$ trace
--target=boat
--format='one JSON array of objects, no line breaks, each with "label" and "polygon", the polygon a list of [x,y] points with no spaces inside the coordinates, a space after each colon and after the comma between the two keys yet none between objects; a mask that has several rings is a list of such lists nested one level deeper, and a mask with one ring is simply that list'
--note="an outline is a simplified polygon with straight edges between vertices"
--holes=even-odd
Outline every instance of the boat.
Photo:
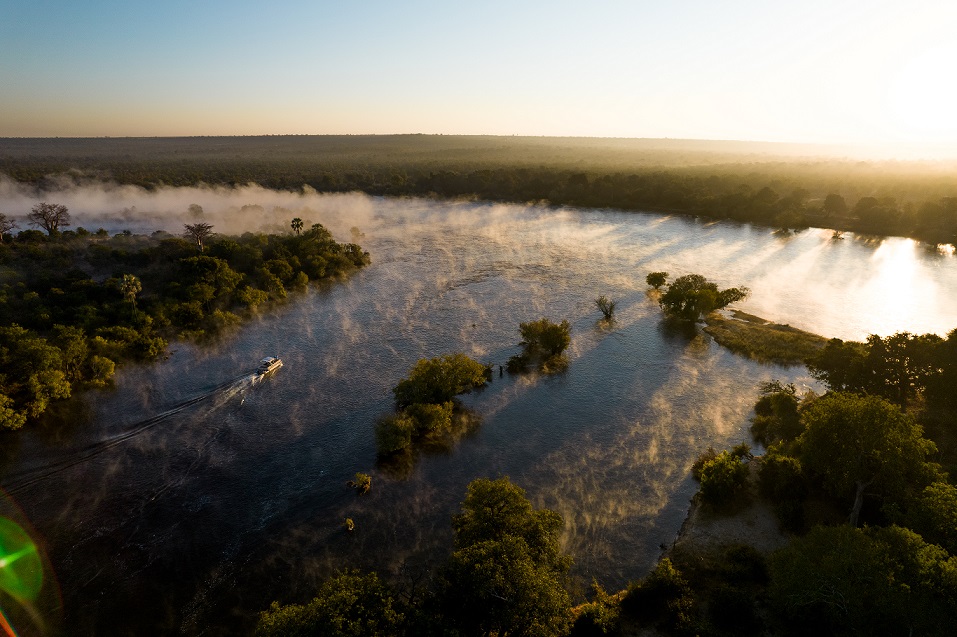
[{"label": "boat", "polygon": [[279,357],[265,357],[260,362],[260,364],[256,371],[257,375],[264,375],[277,369],[283,366],[283,363]]}]

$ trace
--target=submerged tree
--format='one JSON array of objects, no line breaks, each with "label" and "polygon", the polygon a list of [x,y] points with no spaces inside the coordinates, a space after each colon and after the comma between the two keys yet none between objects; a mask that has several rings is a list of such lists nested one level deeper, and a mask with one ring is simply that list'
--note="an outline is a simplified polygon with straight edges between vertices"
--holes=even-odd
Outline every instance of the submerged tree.
[{"label": "submerged tree", "polygon": [[47,231],[50,236],[55,235],[61,227],[66,227],[71,225],[71,221],[68,209],[65,205],[41,202],[33,206],[32,211],[27,216],[30,224],[42,228]]},{"label": "submerged tree", "polygon": [[667,272],[658,271],[649,273],[646,277],[647,284],[653,287],[657,290],[666,283],[669,275]]},{"label": "submerged tree", "polygon": [[212,233],[213,226],[206,223],[201,222],[193,224],[184,224],[185,229],[184,236],[193,239],[197,244],[201,252],[204,251],[204,242]]},{"label": "submerged tree", "polygon": [[617,303],[604,295],[602,295],[595,299],[595,304],[602,313],[606,321],[611,321]]}]

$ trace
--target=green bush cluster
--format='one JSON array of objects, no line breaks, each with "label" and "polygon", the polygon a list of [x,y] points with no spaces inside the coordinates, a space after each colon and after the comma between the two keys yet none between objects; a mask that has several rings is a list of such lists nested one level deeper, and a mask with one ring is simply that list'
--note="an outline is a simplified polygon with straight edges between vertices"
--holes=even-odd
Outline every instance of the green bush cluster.
[{"label": "green bush cluster", "polygon": [[383,455],[393,454],[408,448],[417,440],[430,436],[447,434],[452,430],[455,407],[454,397],[485,385],[491,374],[490,367],[482,364],[461,353],[419,360],[409,373],[409,377],[401,380],[393,390],[398,409],[396,413],[380,418],[375,427],[378,452]]},{"label": "green bush cluster", "polygon": [[164,353],[169,339],[210,335],[240,323],[241,317],[268,303],[285,299],[288,290],[302,289],[310,281],[337,276],[368,263],[368,254],[355,244],[340,244],[318,223],[300,235],[268,235],[247,233],[240,237],[211,237],[200,253],[195,243],[160,232],[147,236],[121,233],[111,238],[104,232],[91,233],[82,228],[48,235],[34,231],[21,231],[14,240],[0,243],[0,371],[0,428],[20,428],[28,419],[40,416],[52,401],[69,397],[76,387],[107,385],[117,364],[129,360],[152,360]]},{"label": "green bush cluster", "polygon": [[567,368],[568,363],[563,353],[570,344],[571,340],[570,333],[571,327],[568,321],[564,320],[560,323],[555,323],[546,318],[542,318],[538,320],[520,323],[519,331],[522,338],[521,342],[522,352],[509,358],[507,365],[508,371],[514,373],[528,371],[531,366],[544,373],[551,373],[561,371]]}]

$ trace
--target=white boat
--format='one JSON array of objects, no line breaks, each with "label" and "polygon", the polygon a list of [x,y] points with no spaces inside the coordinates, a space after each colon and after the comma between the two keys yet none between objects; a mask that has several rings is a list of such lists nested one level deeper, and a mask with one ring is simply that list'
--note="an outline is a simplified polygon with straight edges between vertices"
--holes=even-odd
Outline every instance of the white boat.
[{"label": "white boat", "polygon": [[283,366],[283,363],[279,357],[267,357],[262,359],[259,366],[256,371],[257,374],[264,375],[277,369]]}]

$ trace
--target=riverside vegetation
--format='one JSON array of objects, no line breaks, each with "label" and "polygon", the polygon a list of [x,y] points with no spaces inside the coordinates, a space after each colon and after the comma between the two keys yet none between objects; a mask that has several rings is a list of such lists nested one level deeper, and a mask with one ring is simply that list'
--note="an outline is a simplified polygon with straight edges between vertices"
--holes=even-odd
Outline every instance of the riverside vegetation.
[{"label": "riverside vegetation", "polygon": [[[573,608],[566,588],[568,560],[556,547],[562,521],[554,512],[532,510],[523,493],[506,479],[473,481],[460,515],[453,517],[454,553],[428,582],[384,584],[376,575],[347,571],[332,578],[306,605],[273,606],[261,615],[258,635],[327,634],[442,635],[733,635],[874,634],[950,635],[957,604],[957,489],[945,467],[955,468],[952,442],[957,436],[957,409],[952,392],[957,383],[957,332],[946,336],[897,334],[860,343],[833,339],[815,348],[805,364],[829,391],[821,397],[775,381],[763,384],[753,413],[752,436],[768,450],[757,458],[745,442],[721,453],[709,448],[694,464],[691,472],[701,485],[696,504],[709,516],[735,515],[757,498],[767,501],[790,539],[784,547],[767,554],[734,538],[701,549],[676,545],[645,578],[612,595],[595,583],[590,601]],[[706,291],[705,300],[721,298],[722,292],[697,276],[679,290]],[[680,312],[692,321],[700,315]]]},{"label": "riverside vegetation", "polygon": [[369,255],[356,244],[338,243],[320,223],[303,232],[289,235],[247,233],[239,237],[215,236],[209,223],[187,225],[184,238],[157,231],[149,236],[121,233],[110,237],[106,231],[68,230],[69,218],[66,207],[40,203],[34,212],[61,212],[56,225],[43,225],[47,233],[26,229],[0,244],[0,418],[0,429],[17,429],[42,415],[54,401],[67,398],[77,389],[109,385],[116,365],[128,360],[152,360],[162,355],[170,339],[208,337],[237,324],[261,308],[284,300],[289,292],[303,290],[311,282],[337,277],[369,262]]},{"label": "riverside vegetation", "polygon": [[511,202],[538,202],[594,208],[673,212],[756,223],[784,230],[814,226],[874,234],[907,236],[934,243],[957,243],[957,191],[954,165],[937,162],[866,162],[822,156],[822,149],[781,144],[664,140],[408,135],[385,136],[290,136],[124,139],[5,139],[0,157],[0,173],[42,189],[56,187],[56,175],[79,169],[86,175],[149,188],[206,184],[242,185],[253,182],[272,189],[299,190],[305,186],[321,192],[363,191],[372,195],[462,197]]}]

